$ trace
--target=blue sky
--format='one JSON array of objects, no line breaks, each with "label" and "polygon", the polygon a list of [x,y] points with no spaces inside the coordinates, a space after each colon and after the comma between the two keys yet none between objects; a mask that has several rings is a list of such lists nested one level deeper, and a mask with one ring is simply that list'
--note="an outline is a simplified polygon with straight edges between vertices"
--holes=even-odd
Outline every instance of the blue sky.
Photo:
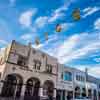
[{"label": "blue sky", "polygon": [[[68,66],[78,68],[82,70],[83,70],[87,67],[90,74],[92,74],[98,77],[100,77],[100,71],[99,73],[100,67],[100,0],[0,0],[0,48],[3,48],[8,44],[14,39],[22,43],[27,44],[30,42],[32,43],[32,46],[45,52],[57,58],[59,62]],[[75,21],[72,16],[72,13],[75,8],[80,8],[81,19],[79,21]],[[58,33],[54,30],[57,24],[60,24],[62,28],[62,31]],[[37,36],[41,39],[40,40],[41,44],[38,46],[34,45],[34,41]],[[49,37],[48,41],[45,41],[44,33],[48,31]]]}]

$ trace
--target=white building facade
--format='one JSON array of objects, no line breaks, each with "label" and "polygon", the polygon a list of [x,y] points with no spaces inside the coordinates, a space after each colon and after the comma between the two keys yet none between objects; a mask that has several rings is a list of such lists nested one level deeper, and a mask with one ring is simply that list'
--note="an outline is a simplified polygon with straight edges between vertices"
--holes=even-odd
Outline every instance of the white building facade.
[{"label": "white building facade", "polygon": [[[98,84],[96,82],[92,81],[90,82],[88,81],[89,77],[88,76],[90,75],[87,76],[86,72],[81,71],[77,69],[68,67],[63,65],[59,65],[58,68],[58,73],[57,88],[57,92],[58,98],[61,98],[56,100],[72,100],[80,98],[82,98],[80,99],[84,98],[84,100],[87,98],[90,100],[100,100],[100,88],[98,88]],[[99,80],[100,81],[99,79],[96,80]]]}]

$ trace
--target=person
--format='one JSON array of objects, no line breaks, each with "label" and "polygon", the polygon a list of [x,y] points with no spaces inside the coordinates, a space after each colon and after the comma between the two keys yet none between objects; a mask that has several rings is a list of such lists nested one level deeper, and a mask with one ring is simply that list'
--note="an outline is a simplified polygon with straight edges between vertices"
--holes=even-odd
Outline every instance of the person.
[{"label": "person", "polygon": [[53,97],[52,96],[48,96],[48,100],[53,100]]}]

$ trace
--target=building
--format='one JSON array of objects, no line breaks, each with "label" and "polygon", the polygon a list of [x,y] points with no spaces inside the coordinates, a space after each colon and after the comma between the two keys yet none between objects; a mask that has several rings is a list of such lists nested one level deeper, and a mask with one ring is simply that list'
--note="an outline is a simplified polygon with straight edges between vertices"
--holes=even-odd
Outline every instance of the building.
[{"label": "building", "polygon": [[46,96],[51,96],[55,98],[56,96],[56,88],[57,70],[57,66],[58,64],[57,59],[46,54],[38,50],[33,49],[30,43],[28,46],[24,45],[21,44],[16,42],[17,41],[12,41],[12,42],[4,51],[0,57],[0,64],[1,80],[0,87],[1,96],[6,97],[25,97],[23,96],[31,97],[31,96],[38,100],[39,97],[44,98],[48,97]]},{"label": "building", "polygon": [[78,97],[87,97],[92,100],[98,100],[97,96],[98,98],[98,96],[96,92],[98,91],[97,84],[96,82],[95,84],[92,80],[91,82],[87,80],[88,78],[91,79],[89,77],[91,76],[89,75],[85,72],[79,71],[81,70],[74,69],[74,76],[75,76],[74,80],[75,86],[74,84],[75,90],[75,95],[76,99]]},{"label": "building", "polygon": [[57,88],[57,95],[59,95],[59,98],[62,98],[57,100],[69,100],[69,98],[73,99],[74,100],[76,98],[89,98],[91,100],[100,100],[100,80],[92,76],[87,74],[87,73],[74,68],[68,67],[64,65],[60,65],[58,68],[58,73]]},{"label": "building", "polygon": [[68,67],[64,67],[64,65],[60,64],[58,66],[58,72],[57,85],[57,100],[66,100],[68,96],[72,98],[73,98],[73,70],[72,69]]},{"label": "building", "polygon": [[21,98],[21,100],[24,98],[27,100],[31,100],[31,98],[35,98],[35,100],[42,99],[42,100],[47,98],[50,97],[51,97],[57,100],[70,100],[70,99],[74,100],[75,98],[86,97],[90,98],[92,100],[100,100],[100,80],[92,76],[88,75],[88,73],[84,72],[74,68],[69,67],[59,63],[57,59],[42,52],[33,48],[32,47],[30,43],[28,45],[24,45],[19,43],[14,40],[13,40],[11,44],[3,50],[0,54],[0,94],[2,97]]}]

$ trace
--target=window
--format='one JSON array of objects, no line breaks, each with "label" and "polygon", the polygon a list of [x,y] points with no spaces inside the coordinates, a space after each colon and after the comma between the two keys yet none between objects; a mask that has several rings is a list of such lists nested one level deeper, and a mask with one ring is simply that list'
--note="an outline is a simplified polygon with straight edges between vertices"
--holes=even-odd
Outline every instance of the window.
[{"label": "window", "polygon": [[76,80],[79,81],[84,81],[84,76],[78,75],[76,75]]},{"label": "window", "polygon": [[76,75],[76,80],[78,80],[78,75]]},{"label": "window", "polygon": [[61,79],[63,79],[63,71],[61,74]]},{"label": "window", "polygon": [[40,70],[41,64],[42,63],[38,60],[34,60],[34,69],[39,70]]},{"label": "window", "polygon": [[17,64],[23,66],[25,66],[27,61],[27,59],[25,57],[21,56],[19,56],[18,59]]},{"label": "window", "polygon": [[47,63],[46,70],[47,72],[52,73],[52,65],[48,64]]},{"label": "window", "polygon": [[100,89],[100,85],[99,83],[99,87]]},{"label": "window", "polygon": [[64,80],[71,81],[72,81],[72,73],[70,72],[64,72]]}]

